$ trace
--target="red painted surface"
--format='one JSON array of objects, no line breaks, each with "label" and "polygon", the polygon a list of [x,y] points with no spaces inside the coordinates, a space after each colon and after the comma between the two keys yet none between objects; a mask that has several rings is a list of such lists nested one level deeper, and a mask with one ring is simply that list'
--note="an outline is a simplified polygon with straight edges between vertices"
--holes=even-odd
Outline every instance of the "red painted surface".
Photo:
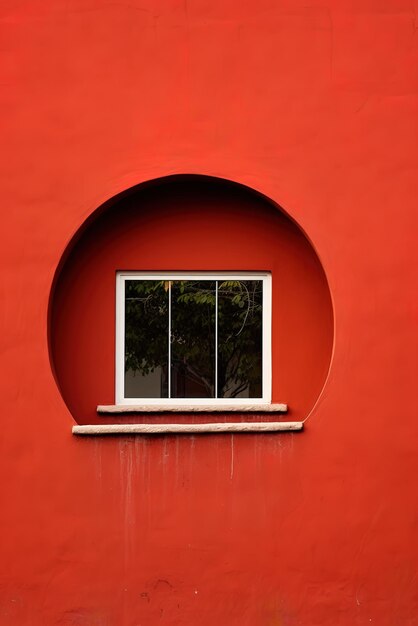
[{"label": "red painted surface", "polygon": [[[285,402],[290,406],[286,419],[301,420],[308,416],[322,389],[329,370],[334,330],[331,299],[325,276],[315,252],[297,226],[276,207],[245,189],[218,180],[189,177],[184,180],[168,179],[137,191],[105,208],[75,240],[58,272],[51,300],[51,355],[59,386],[70,410],[78,423],[109,423],[109,417],[99,418],[96,412],[97,404],[115,404],[115,302],[116,274],[117,270],[160,271],[269,271],[272,275],[272,402]],[[207,415],[193,418],[207,420]]]},{"label": "red painted surface", "polygon": [[[3,221],[1,250],[2,318],[2,382],[0,626],[202,624],[252,625],[414,626],[418,623],[416,489],[418,462],[413,321],[417,176],[418,50],[414,0],[327,0],[321,4],[298,0],[222,1],[132,0],[126,4],[100,0],[39,0],[29,3],[7,0],[0,7],[2,35],[2,193]],[[106,200],[141,182],[173,174],[200,174],[229,179],[255,189],[285,208],[312,240],[327,275],[334,304],[336,328],[330,376],[302,434],[248,437],[77,439],[70,434],[73,418],[58,390],[49,362],[47,334],[48,305],[52,281],[64,249],[89,215]]]}]

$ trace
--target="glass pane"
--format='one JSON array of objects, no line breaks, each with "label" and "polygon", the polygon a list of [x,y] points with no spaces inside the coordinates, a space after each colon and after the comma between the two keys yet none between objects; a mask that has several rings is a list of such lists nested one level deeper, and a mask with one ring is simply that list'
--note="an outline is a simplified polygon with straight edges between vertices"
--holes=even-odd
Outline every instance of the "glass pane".
[{"label": "glass pane", "polygon": [[125,280],[125,398],[168,398],[168,393],[168,281],[142,280]]},{"label": "glass pane", "polygon": [[259,280],[245,280],[233,281],[218,281],[218,398],[262,398],[262,308],[263,282]]},{"label": "glass pane", "polygon": [[215,398],[215,315],[216,281],[207,281],[180,280],[172,281],[171,300],[171,398]]}]

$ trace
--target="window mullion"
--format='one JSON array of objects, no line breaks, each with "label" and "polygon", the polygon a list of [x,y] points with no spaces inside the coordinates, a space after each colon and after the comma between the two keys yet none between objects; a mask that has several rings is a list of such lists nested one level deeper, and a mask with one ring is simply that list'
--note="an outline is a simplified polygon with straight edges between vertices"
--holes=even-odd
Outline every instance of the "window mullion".
[{"label": "window mullion", "polygon": [[172,305],[171,290],[171,283],[172,283],[171,279],[168,283],[168,300],[169,298],[168,307],[168,398],[171,399],[171,326],[172,320],[171,322],[172,313],[171,309]]},{"label": "window mullion", "polygon": [[214,393],[215,398],[218,398],[218,279],[215,282],[215,395]]}]

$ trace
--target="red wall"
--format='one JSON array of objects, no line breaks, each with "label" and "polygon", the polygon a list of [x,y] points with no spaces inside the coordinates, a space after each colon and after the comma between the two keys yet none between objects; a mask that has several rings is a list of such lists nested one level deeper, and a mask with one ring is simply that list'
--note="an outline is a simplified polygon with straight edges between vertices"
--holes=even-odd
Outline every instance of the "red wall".
[{"label": "red wall", "polygon": [[[180,179],[170,177],[130,192],[129,196],[117,199],[97,212],[71,243],[57,272],[50,305],[50,344],[52,361],[58,384],[69,409],[78,424],[109,423],[109,417],[96,415],[97,404],[115,404],[115,308],[116,274],[117,270],[156,271],[269,271],[272,276],[272,401],[288,403],[287,420],[303,420],[308,416],[322,390],[329,370],[334,333],[331,297],[325,275],[314,250],[298,227],[275,206],[244,188],[211,178],[191,177]],[[205,414],[192,416],[194,420],[208,420]],[[172,421],[170,415],[157,418]],[[145,414],[145,422],[151,417]]]},{"label": "red wall", "polygon": [[[414,0],[259,0],[255,2],[232,0],[147,0],[118,3],[108,0],[5,0],[0,5],[2,52],[2,179],[1,286],[2,293],[1,376],[2,381],[0,626],[146,626],[156,623],[243,626],[364,626],[415,626],[418,622],[416,479],[418,466],[413,319],[417,170],[418,56]],[[200,174],[232,180],[258,190],[284,208],[309,236],[320,258],[330,286],[335,314],[334,350],[330,373],[321,397],[300,434],[244,436],[82,439],[71,436],[73,419],[55,383],[48,352],[48,306],[53,278],[68,242],[95,209],[120,192],[145,181],[175,174]]]}]

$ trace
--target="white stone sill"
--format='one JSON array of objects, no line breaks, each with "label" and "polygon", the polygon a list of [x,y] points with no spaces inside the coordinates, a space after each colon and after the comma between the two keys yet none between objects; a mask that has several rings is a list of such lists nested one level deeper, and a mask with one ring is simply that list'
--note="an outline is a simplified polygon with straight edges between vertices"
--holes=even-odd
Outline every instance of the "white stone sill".
[{"label": "white stone sill", "polygon": [[171,424],[118,424],[96,425],[81,425],[73,426],[72,431],[74,435],[114,435],[123,434],[127,435],[138,434],[146,435],[177,434],[237,433],[253,432],[258,433],[292,431],[301,431],[303,428],[303,422],[229,422],[229,423]]},{"label": "white stone sill", "polygon": [[191,404],[185,405],[177,404],[131,405],[127,404],[105,405],[97,405],[97,412],[101,414],[145,413],[209,413],[286,413],[288,408],[286,404],[259,404],[256,403],[252,404]]}]

